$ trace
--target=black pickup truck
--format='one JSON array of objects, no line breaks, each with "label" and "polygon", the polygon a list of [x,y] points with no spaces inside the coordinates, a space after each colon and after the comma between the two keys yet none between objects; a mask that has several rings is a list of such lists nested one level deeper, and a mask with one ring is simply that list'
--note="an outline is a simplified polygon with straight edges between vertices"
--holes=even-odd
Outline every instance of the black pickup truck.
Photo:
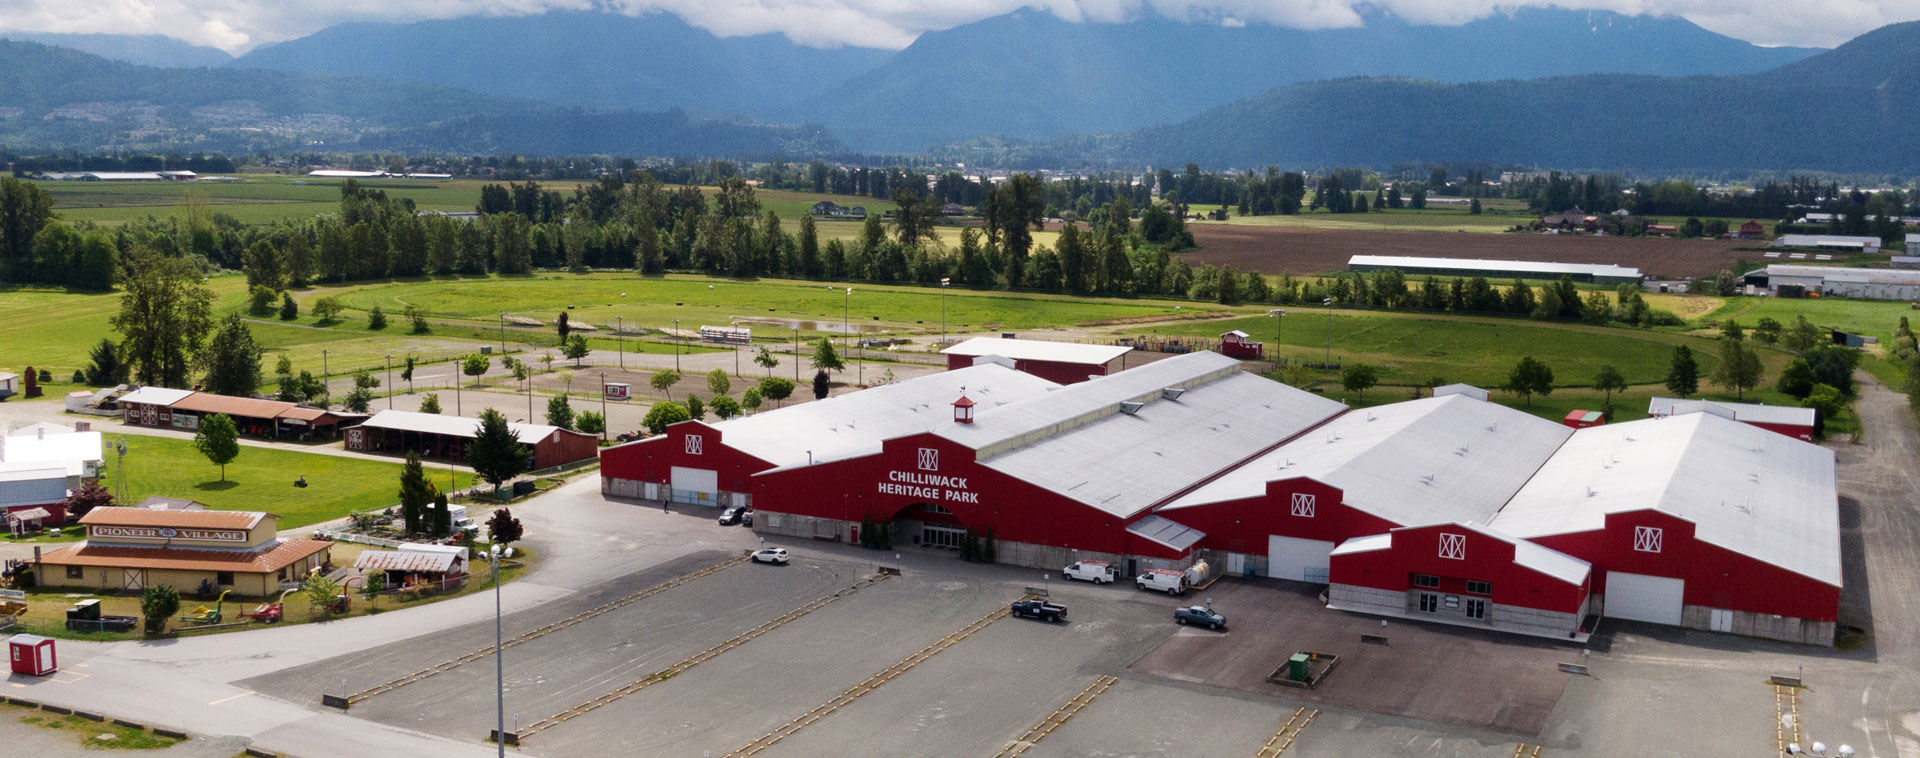
[{"label": "black pickup truck", "polygon": [[1035,598],[1016,601],[1011,605],[1010,611],[1011,615],[1037,619],[1052,623],[1064,620],[1068,612],[1066,607]]}]

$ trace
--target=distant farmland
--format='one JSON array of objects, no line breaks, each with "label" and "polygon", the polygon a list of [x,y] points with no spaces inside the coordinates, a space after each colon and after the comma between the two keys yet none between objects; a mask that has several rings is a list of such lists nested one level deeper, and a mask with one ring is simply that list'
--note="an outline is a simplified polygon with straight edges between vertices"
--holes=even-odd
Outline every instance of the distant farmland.
[{"label": "distant farmland", "polygon": [[1208,263],[1270,274],[1311,275],[1345,270],[1349,257],[1362,254],[1614,264],[1636,267],[1646,274],[1669,277],[1699,277],[1734,268],[1739,261],[1762,262],[1761,241],[1599,237],[1568,235],[1448,233],[1444,232],[1344,230],[1198,223],[1190,225],[1200,250],[1182,256],[1193,264]]}]

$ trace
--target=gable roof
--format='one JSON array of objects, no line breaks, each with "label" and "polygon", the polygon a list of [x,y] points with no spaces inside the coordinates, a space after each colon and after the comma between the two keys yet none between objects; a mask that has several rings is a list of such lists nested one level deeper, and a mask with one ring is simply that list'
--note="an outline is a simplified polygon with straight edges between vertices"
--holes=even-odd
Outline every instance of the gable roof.
[{"label": "gable roof", "polygon": [[1649,416],[1669,416],[1689,413],[1706,412],[1746,423],[1764,423],[1813,427],[1816,421],[1815,409],[1761,404],[1655,397],[1650,400]]},{"label": "gable roof", "polygon": [[295,403],[290,402],[196,392],[172,404],[173,409],[208,414],[220,414],[239,417],[272,419],[284,412],[295,407]]},{"label": "gable roof", "polygon": [[251,529],[266,517],[279,518],[273,514],[262,512],[216,510],[161,510],[133,507],[100,507],[91,510],[78,521],[84,525],[131,526],[163,526],[220,529]]},{"label": "gable roof", "polygon": [[943,350],[941,354],[969,356],[998,355],[1020,361],[1043,361],[1097,366],[1104,365],[1132,350],[1131,346],[1095,345],[1063,342],[987,337],[975,337]]},{"label": "gable roof", "polygon": [[1565,583],[1577,585],[1583,584],[1591,574],[1591,563],[1567,554],[1538,545],[1485,525],[1474,523],[1453,522],[1396,529],[1384,534],[1371,535],[1349,539],[1333,549],[1329,554],[1335,556],[1391,549],[1396,535],[1403,531],[1433,527],[1457,528],[1472,531],[1487,537],[1512,545],[1515,550],[1514,563]]},{"label": "gable roof", "polygon": [[103,461],[103,437],[101,432],[90,431],[61,434],[50,434],[44,437],[23,435],[0,438],[0,461],[10,465],[29,464],[55,464],[71,467],[77,463]]},{"label": "gable roof", "polygon": [[1497,529],[1524,538],[1602,529],[1609,514],[1653,509],[1695,524],[1695,538],[1838,587],[1842,583],[1835,456],[1825,448],[1708,413],[1691,413],[1577,430],[1490,524]]},{"label": "gable roof", "polygon": [[[482,421],[476,418],[395,410],[381,410],[362,424],[367,427],[399,430],[466,438],[470,439],[476,437]],[[520,443],[532,445],[546,439],[560,429],[555,426],[508,422],[508,428]]]},{"label": "gable roof", "polygon": [[189,390],[184,390],[161,387],[148,386],[136,389],[129,393],[118,398],[118,403],[133,403],[164,406],[169,406],[195,393]]},{"label": "gable roof", "polygon": [[1487,522],[1571,434],[1571,428],[1532,415],[1464,395],[1444,395],[1349,412],[1304,436],[1255,459],[1171,503],[1164,511],[1216,502],[1262,497],[1269,482],[1305,477],[1342,490],[1344,504],[1394,523],[1409,526],[1450,522]]}]

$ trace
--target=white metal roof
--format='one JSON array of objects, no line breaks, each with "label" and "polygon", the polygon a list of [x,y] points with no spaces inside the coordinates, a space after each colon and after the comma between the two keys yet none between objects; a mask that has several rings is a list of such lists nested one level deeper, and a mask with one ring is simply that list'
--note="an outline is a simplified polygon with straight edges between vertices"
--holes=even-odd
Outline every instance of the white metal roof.
[{"label": "white metal roof", "polygon": [[1769,264],[1764,271],[1770,280],[1775,277],[1804,278],[1839,281],[1843,280],[1857,282],[1902,285],[1920,285],[1920,271],[1906,270],[1784,264]]},{"label": "white metal roof", "polygon": [[1487,522],[1572,433],[1570,428],[1532,415],[1463,395],[1447,395],[1352,411],[1176,500],[1162,511],[1265,495],[1268,482],[1305,477],[1342,490],[1344,504],[1397,524],[1408,526],[1450,522]]},{"label": "white metal roof", "polygon": [[[1048,424],[1033,439],[1023,435],[1011,449],[996,444],[983,451],[982,465],[1074,499],[1111,515],[1127,516],[1143,511],[1345,410],[1341,403],[1239,370],[1191,386],[1174,398],[1155,389],[1148,399],[1136,401],[1137,387],[1119,379],[1176,360],[1170,359],[1108,377],[1064,388],[1027,404],[1052,404],[1057,400],[1103,399],[1114,409],[1082,422]],[[991,422],[996,414],[1021,413],[1023,408],[1009,407],[975,416]],[[1115,385],[1117,393],[1098,387],[1077,394],[1072,391],[1105,382]],[[1208,368],[1216,363],[1212,359],[1190,362],[1193,368]],[[1117,407],[1123,402],[1141,402],[1130,414]],[[1162,381],[1181,377],[1160,372]]]},{"label": "white metal roof", "polygon": [[10,464],[41,463],[67,465],[73,462],[103,461],[103,433],[90,431],[41,436],[12,436],[0,438],[0,461]]},{"label": "white metal roof", "polygon": [[364,571],[392,571],[434,573],[447,573],[452,571],[460,556],[451,553],[411,551],[365,550],[356,558],[354,569]]},{"label": "white metal roof", "polygon": [[964,395],[976,403],[976,416],[999,406],[1037,397],[1060,385],[1001,365],[988,363],[939,373],[714,423],[725,444],[781,468],[807,465],[810,457],[816,463],[879,453],[882,440],[925,431],[940,425],[954,425],[952,404]]},{"label": "white metal roof", "polygon": [[1816,420],[1816,412],[1810,408],[1744,403],[1655,397],[1650,400],[1649,415],[1657,417],[1699,412],[1726,411],[1718,414],[1739,421],[1753,423],[1765,423],[1813,427]]},{"label": "white metal roof", "polygon": [[169,406],[193,394],[193,391],[159,387],[149,386],[140,388],[120,397],[118,401],[122,403],[134,403],[164,406]]},{"label": "white metal roof", "polygon": [[1186,551],[1205,537],[1204,533],[1159,516],[1150,515],[1129,525],[1127,531],[1142,538],[1178,551]]},{"label": "white metal roof", "polygon": [[989,337],[975,337],[940,351],[944,354],[971,356],[997,355],[1020,361],[1043,361],[1097,366],[1104,365],[1130,351],[1131,347]]},{"label": "white metal roof", "polygon": [[1366,266],[1386,268],[1456,270],[1462,272],[1499,271],[1517,275],[1538,274],[1560,275],[1565,274],[1641,279],[1641,272],[1636,268],[1607,264],[1593,264],[1479,259],[1402,256],[1354,255],[1349,259],[1349,267]]},{"label": "white metal roof", "polygon": [[1484,401],[1490,400],[1490,394],[1488,390],[1464,383],[1455,383],[1436,387],[1431,390],[1431,396],[1438,397],[1453,395],[1463,395]]},{"label": "white metal roof", "polygon": [[1143,402],[1162,397],[1168,389],[1181,390],[1241,372],[1240,361],[1212,352],[1196,352],[1169,358],[1075,384],[1063,386],[1038,397],[992,409],[978,409],[973,424],[951,424],[936,431],[942,436],[981,451],[984,458],[1011,448],[1045,439],[1070,428],[1121,412],[1123,402]]},{"label": "white metal roof", "polygon": [[1330,556],[1336,556],[1357,553],[1391,549],[1392,537],[1391,532],[1347,539],[1330,551]]},{"label": "white metal roof", "polygon": [[[371,428],[381,428],[471,438],[476,436],[481,425],[480,419],[467,417],[394,410],[381,410],[362,424]],[[535,444],[552,435],[559,428],[554,426],[508,422],[508,426],[518,441],[524,444]]]},{"label": "white metal roof", "polygon": [[1707,413],[1690,414],[1587,428],[1577,431],[1490,523],[1493,527],[1523,538],[1602,529],[1607,514],[1652,509],[1695,523],[1697,539],[1836,586],[1842,582],[1834,453],[1828,449]]},{"label": "white metal roof", "polygon": [[68,472],[58,467],[35,469],[0,470],[0,508],[28,505],[42,505],[64,501],[70,492],[66,486]]},{"label": "white metal roof", "polygon": [[[1591,564],[1573,556],[1520,539],[1496,529],[1476,523],[1456,523],[1449,525],[1471,531],[1514,545],[1516,564],[1569,584],[1582,585],[1591,574]],[[1341,543],[1329,553],[1334,556],[1391,549],[1395,532],[1354,538]]]},{"label": "white metal roof", "polygon": [[1872,236],[1826,235],[1787,234],[1779,236],[1771,245],[1775,247],[1836,247],[1840,246],[1853,247],[1878,247],[1882,242],[1881,238]]}]

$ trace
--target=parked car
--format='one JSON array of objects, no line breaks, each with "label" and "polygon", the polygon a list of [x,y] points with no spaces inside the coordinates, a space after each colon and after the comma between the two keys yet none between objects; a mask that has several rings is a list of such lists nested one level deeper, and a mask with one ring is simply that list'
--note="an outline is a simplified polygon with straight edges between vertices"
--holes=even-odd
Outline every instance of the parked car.
[{"label": "parked car", "polygon": [[1226,618],[1207,607],[1198,605],[1175,609],[1174,618],[1177,624],[1184,625],[1203,625],[1211,629],[1217,630],[1225,628],[1227,624]]},{"label": "parked car", "polygon": [[752,508],[745,506],[733,506],[725,509],[718,518],[719,525],[726,526],[739,524],[748,526],[752,525]]},{"label": "parked car", "polygon": [[1063,620],[1068,616],[1066,607],[1048,602],[1041,599],[1035,598],[1021,600],[1013,602],[1010,609],[1011,615],[1042,620],[1051,623]]},{"label": "parked car", "polygon": [[1116,572],[1108,562],[1092,560],[1082,560],[1068,566],[1061,571],[1066,578],[1088,581],[1098,584],[1112,583],[1116,578]]},{"label": "parked car", "polygon": [[1151,569],[1136,576],[1136,585],[1140,590],[1163,591],[1170,595],[1178,595],[1184,593],[1186,587],[1185,574],[1181,571],[1170,569]]},{"label": "parked car", "polygon": [[754,563],[787,564],[790,560],[788,552],[783,548],[766,548],[754,551],[750,557]]}]

